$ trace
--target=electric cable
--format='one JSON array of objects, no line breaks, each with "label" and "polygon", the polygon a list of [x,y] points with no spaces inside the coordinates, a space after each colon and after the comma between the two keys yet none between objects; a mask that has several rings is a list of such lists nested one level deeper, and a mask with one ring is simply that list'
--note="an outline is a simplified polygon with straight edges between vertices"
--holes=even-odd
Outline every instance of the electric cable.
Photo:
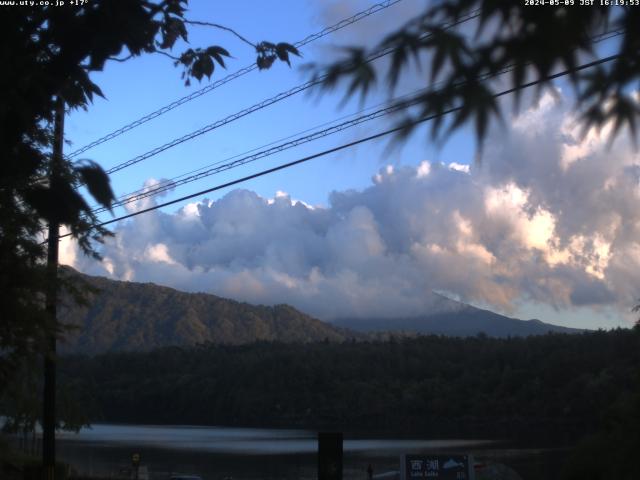
[{"label": "electric cable", "polygon": [[[211,131],[269,106],[306,90],[323,82],[327,75],[323,75],[317,78],[296,86],[286,91],[281,92],[276,95],[244,109],[183,136],[175,139],[106,170],[106,174],[112,174],[136,164],[167,150]],[[479,10],[475,10],[467,15],[442,27],[446,29],[454,27],[480,16]],[[366,62],[369,63],[389,54],[397,49],[394,47],[388,47],[367,57]],[[428,38],[430,34],[423,37]]]},{"label": "electric cable", "polygon": [[[307,135],[295,137],[291,140],[279,144],[273,142],[266,148],[255,153],[251,153],[260,148],[219,161],[197,170],[162,182],[150,188],[143,188],[123,196],[117,201],[112,204],[112,208],[125,205],[172,189],[230,169],[238,167],[301,145],[339,132],[410,107],[419,103],[423,94],[433,90],[433,87],[418,90],[410,94],[383,103],[384,107],[367,114],[315,131]],[[514,66],[509,66],[499,72],[488,74],[478,80],[482,81],[512,71]],[[98,207],[92,211],[97,214],[109,210],[105,207]]]},{"label": "electric cable", "polygon": [[[405,124],[353,141],[274,167],[231,181],[147,208],[100,223],[95,227],[100,227],[156,210],[215,191],[235,185],[282,170],[364,143],[405,129],[407,125]],[[621,54],[616,54],[584,64],[529,82],[499,92],[492,95],[493,98],[498,98],[560,77],[622,58]],[[416,125],[462,110],[465,106],[457,106],[436,114],[413,120],[410,125]],[[71,232],[58,237],[59,239],[71,236]]]},{"label": "electric cable", "polygon": [[[213,163],[195,170],[161,182],[151,188],[142,188],[121,196],[111,207],[122,206],[172,189],[233,168],[238,167],[300,145],[338,132],[395,112],[419,103],[419,98],[407,101],[411,97],[418,97],[422,94],[434,89],[435,85],[360,111],[355,113],[287,137],[283,139]],[[304,136],[294,137],[315,129],[319,129],[335,122],[380,106],[381,104],[386,106],[372,113],[358,117],[324,129],[316,131]],[[622,34],[623,30],[605,32],[593,38],[594,43],[609,39]],[[478,80],[483,81],[512,71],[515,66],[510,64],[502,70],[491,74],[486,74]],[[104,207],[96,207],[92,212],[101,213],[109,209]],[[278,144],[277,142],[290,139],[290,141]],[[264,149],[252,154],[260,148]],[[442,81],[437,84],[445,83]]]},{"label": "electric cable", "polygon": [[[81,147],[66,155],[66,157],[71,158],[75,157],[99,145],[115,138],[139,126],[203,95],[231,81],[241,77],[257,69],[255,62],[206,86],[188,95],[182,97],[132,122],[97,139]],[[342,20],[331,26],[327,27],[320,31],[309,35],[303,39],[293,44],[297,49],[325,36],[355,23],[371,15],[402,1],[403,0],[387,0],[382,2],[375,4],[369,8]]]}]

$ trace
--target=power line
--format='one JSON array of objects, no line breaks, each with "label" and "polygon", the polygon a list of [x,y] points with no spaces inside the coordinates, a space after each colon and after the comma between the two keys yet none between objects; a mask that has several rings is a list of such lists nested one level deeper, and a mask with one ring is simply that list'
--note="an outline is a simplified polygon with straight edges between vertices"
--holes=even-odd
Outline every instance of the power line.
[{"label": "power line", "polygon": [[[339,151],[400,131],[406,128],[405,124],[326,150],[265,170],[194,193],[123,216],[103,222],[97,225],[101,227],[146,213],[228,187],[235,185],[291,167]],[[493,98],[497,98],[573,73],[622,58],[621,54],[616,54],[568,69],[546,77],[507,89],[492,95]],[[413,121],[410,125],[416,125],[462,110],[465,106],[457,106],[433,115],[427,116]],[[73,235],[72,232],[58,237],[59,239]]]},{"label": "power line", "polygon": [[[111,206],[113,207],[122,206],[172,189],[230,169],[238,167],[292,148],[339,132],[410,107],[419,103],[421,95],[434,89],[433,87],[418,90],[402,97],[385,102],[386,106],[372,112],[311,133],[276,145],[277,142],[272,142],[269,147],[254,153],[255,149],[249,152],[231,157],[237,159],[226,163],[222,160],[209,165],[210,168],[204,167],[193,172],[179,176],[161,183],[148,190],[144,188],[123,196]],[[514,66],[509,66],[499,72],[488,74],[478,79],[481,81],[498,76],[513,70]],[[92,211],[97,214],[110,209],[100,206]]]},{"label": "power line", "polygon": [[[308,133],[320,128],[326,127],[335,123],[352,117],[357,114],[372,110],[390,102],[383,102],[354,113],[348,114],[312,127],[306,129],[268,143],[214,162],[181,174],[170,179],[166,179],[158,183],[157,187],[171,184],[185,177],[199,173],[222,163],[248,155],[259,150],[267,148],[288,140],[293,139],[297,136]],[[142,187],[123,195],[118,196],[118,202],[114,203],[115,206],[119,206],[123,200],[126,200],[134,196],[148,191],[146,187]],[[103,211],[103,209],[98,207],[91,209],[95,214],[98,210]]]},{"label": "power line", "polygon": [[[354,119],[302,137],[299,137],[291,141],[242,157],[237,160],[219,165],[214,167],[178,180],[171,180],[157,186],[150,190],[144,190],[143,192],[114,203],[112,207],[125,205],[172,189],[230,169],[235,168],[289,149],[336,133],[343,130],[380,117],[409,106],[411,105],[400,106],[394,105],[389,107],[376,111],[368,115],[361,116]],[[109,209],[101,207],[94,211],[94,213],[100,213]]]},{"label": "power line", "polygon": [[[154,186],[150,189],[142,188],[121,196],[119,200],[113,203],[112,207],[122,206],[172,189],[230,169],[235,168],[315,140],[381,117],[409,107],[419,102],[419,96],[434,89],[435,85],[428,88],[418,90],[410,94],[367,108],[356,113],[361,113],[385,105],[386,106],[371,113],[354,118],[321,130],[317,130],[307,135],[296,137],[292,135],[285,138],[211,164],[162,182]],[[594,43],[609,39],[622,34],[623,30],[607,31],[592,38]],[[478,80],[482,82],[509,72],[514,69],[515,65],[509,65],[500,71],[482,76]],[[313,128],[318,129],[354,115],[352,114],[321,125]],[[102,207],[98,207],[93,210],[94,213],[101,213],[109,209]],[[315,129],[308,129],[296,135],[300,135]],[[292,140],[278,144],[278,142],[291,139]],[[445,80],[437,83],[444,84]]]},{"label": "power line", "polygon": [[[131,166],[178,145],[246,116],[306,90],[323,82],[327,75],[323,75],[318,78],[296,86],[289,90],[285,91],[217,121],[203,127],[186,135],[182,136],[115,166],[106,171],[107,174],[111,174]],[[480,12],[476,10],[461,18],[454,22],[445,25],[443,28],[451,28],[478,17]],[[370,55],[366,60],[367,63],[374,61],[395,51],[396,47],[389,47],[381,51]],[[432,35],[428,34],[423,37],[427,38]]]},{"label": "power line", "polygon": [[[229,116],[184,136],[174,140],[154,149],[115,166],[105,172],[111,174],[138,163],[146,159],[156,155],[164,151],[247,115],[309,88],[322,82],[326,75],[301,85],[299,85],[286,92],[282,92],[277,95],[235,114]],[[442,29],[449,29],[471,20],[480,16],[481,9],[479,8],[468,13],[467,16],[461,16],[456,21],[444,24]],[[396,47],[389,47],[381,51],[371,54],[365,61],[368,63],[374,61],[395,51]],[[338,29],[338,25],[345,23],[344,27],[355,22],[354,18],[364,14],[366,12],[361,12],[325,30],[334,31]],[[432,34],[426,34],[419,37],[422,39],[429,38]],[[309,35],[305,41],[310,42],[314,35]],[[387,6],[389,6],[402,0],[395,0]],[[316,36],[323,33],[319,32]]]},{"label": "power line", "polygon": [[[149,121],[199,97],[229,82],[245,75],[257,69],[255,62],[188,95],[184,96],[165,106],[152,112],[77,149],[66,156],[72,158],[77,156],[96,146],[113,139]],[[303,39],[293,44],[298,48],[359,21],[371,15],[400,2],[402,0],[387,0],[376,4],[367,9],[357,13],[350,17],[344,19],[337,23],[318,32],[309,35]]]}]

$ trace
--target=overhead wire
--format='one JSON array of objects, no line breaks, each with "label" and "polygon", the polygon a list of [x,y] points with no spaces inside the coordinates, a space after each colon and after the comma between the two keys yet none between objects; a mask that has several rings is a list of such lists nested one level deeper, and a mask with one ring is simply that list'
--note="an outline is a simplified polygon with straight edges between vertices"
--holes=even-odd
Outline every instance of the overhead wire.
[{"label": "overhead wire", "polygon": [[[191,133],[160,146],[109,169],[104,173],[111,174],[138,163],[164,151],[247,115],[296,94],[322,82],[325,76],[298,86],[286,92],[282,92],[276,96],[259,103]],[[94,142],[89,146],[84,147],[64,156],[69,159],[73,156],[83,152],[118,135],[158,116],[167,108],[172,109],[205,93],[222,84],[231,80],[233,74],[200,90],[182,98],[173,103],[154,112]],[[401,0],[388,0],[374,5],[369,8],[305,38],[295,45],[307,44],[314,40],[352,24],[376,12],[400,2]],[[447,29],[459,25],[479,16],[480,9],[476,9],[465,16],[459,18],[455,21],[445,25],[441,28]],[[370,62],[389,54],[394,51],[394,46],[368,56],[366,61]],[[420,38],[429,38],[428,34]],[[80,183],[77,187],[83,186]]]},{"label": "overhead wire", "polygon": [[[112,204],[112,208],[125,205],[152,196],[224,171],[244,165],[318,139],[322,138],[410,107],[419,103],[421,95],[429,91],[434,91],[432,87],[417,90],[409,94],[391,100],[348,116],[352,117],[367,110],[372,110],[382,105],[386,105],[370,113],[323,128],[328,124],[334,124],[338,119],[300,133],[313,132],[302,136],[293,135],[282,140],[290,140],[282,143],[272,142],[264,147],[269,148],[258,147],[242,154],[235,155],[227,159],[218,161],[204,167],[159,183],[150,188],[143,188],[122,196]],[[512,70],[514,66],[509,66],[499,72],[485,75],[480,81],[506,73]],[[110,209],[103,207],[94,208],[93,213],[101,213]]]},{"label": "overhead wire", "polygon": [[[151,187],[145,187],[121,196],[111,207],[123,206],[151,196],[157,195],[175,188],[227,170],[241,166],[303,144],[334,134],[338,132],[395,112],[419,103],[420,95],[435,89],[436,84],[430,87],[418,90],[398,98],[390,100],[347,116],[298,133],[285,138],[231,157],[213,163],[195,170],[161,182]],[[508,73],[514,69],[515,65],[509,65],[500,71],[482,76],[479,80],[484,81]],[[594,43],[608,39],[623,33],[623,31],[607,31],[593,38]],[[384,106],[371,113],[354,118],[329,127],[322,128],[341,120],[379,107]],[[94,213],[101,213],[109,209],[104,207],[98,207],[93,210]],[[296,137],[312,130],[310,134]],[[441,80],[438,84],[445,83]]]},{"label": "overhead wire", "polygon": [[[163,179],[153,187],[167,184],[171,184],[188,176],[193,175],[225,162],[244,156],[248,155],[259,150],[264,149],[313,131],[320,128],[326,127],[355,116],[355,115],[378,108],[390,102],[386,101],[359,111],[354,113],[347,114],[315,126],[278,139],[268,143],[234,155],[225,158],[197,168],[168,179]],[[133,191],[123,194],[118,197],[118,203],[113,204],[117,206],[121,200],[124,200],[141,193],[148,191],[148,187],[142,187]],[[97,208],[92,210],[96,212]]]},{"label": "overhead wire", "polygon": [[[322,83],[326,79],[326,74],[319,77],[298,85],[286,91],[281,92],[276,95],[244,109],[183,136],[175,139],[106,170],[106,174],[111,174],[134,165],[176,146],[200,136],[213,130],[246,116]],[[442,27],[446,29],[454,27],[478,17],[480,14],[478,9],[453,22],[446,24]],[[367,56],[366,63],[372,62],[391,53],[397,49],[392,46]],[[428,34],[423,37],[427,39],[430,35]]]},{"label": "overhead wire", "polygon": [[[405,129],[407,125],[401,125],[357,140],[355,140],[284,164],[283,164],[234,180],[221,184],[175,199],[100,223],[94,227],[101,227],[159,209],[215,191],[235,185],[282,170],[364,143]],[[492,95],[494,99],[564,76],[622,58],[621,54],[616,54],[555,73],[551,75],[507,89]],[[412,125],[416,125],[462,110],[465,106],[456,106],[439,113],[413,120]],[[58,237],[59,239],[71,236],[71,232]]]},{"label": "overhead wire", "polygon": [[[66,157],[71,158],[75,157],[101,144],[113,139],[166,113],[207,93],[208,93],[221,86],[245,75],[257,69],[257,64],[254,62],[188,95],[182,97],[132,122],[97,139],[81,147],[66,155]],[[403,0],[387,0],[375,4],[368,8],[338,22],[318,32],[309,35],[303,39],[293,44],[296,48],[300,48],[314,41],[357,22],[369,16],[392,6]]]}]

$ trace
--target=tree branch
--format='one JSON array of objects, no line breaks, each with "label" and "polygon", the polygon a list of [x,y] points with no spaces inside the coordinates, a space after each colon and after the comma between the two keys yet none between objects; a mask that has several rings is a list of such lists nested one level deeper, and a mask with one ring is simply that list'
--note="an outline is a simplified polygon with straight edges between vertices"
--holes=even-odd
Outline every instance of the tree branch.
[{"label": "tree branch", "polygon": [[162,50],[155,50],[154,53],[162,54],[162,55],[166,56],[171,59],[176,61],[180,61],[180,57],[175,56],[168,53]]},{"label": "tree branch", "polygon": [[112,57],[108,57],[107,60],[110,60],[120,62],[124,62],[132,58],[133,58],[133,54],[129,54],[128,56],[121,58]]},{"label": "tree branch", "polygon": [[192,25],[201,26],[207,26],[216,28],[224,30],[230,32],[244,42],[255,48],[258,48],[255,44],[248,40],[237,32],[231,28],[221,25],[213,23],[184,19],[184,23]]}]

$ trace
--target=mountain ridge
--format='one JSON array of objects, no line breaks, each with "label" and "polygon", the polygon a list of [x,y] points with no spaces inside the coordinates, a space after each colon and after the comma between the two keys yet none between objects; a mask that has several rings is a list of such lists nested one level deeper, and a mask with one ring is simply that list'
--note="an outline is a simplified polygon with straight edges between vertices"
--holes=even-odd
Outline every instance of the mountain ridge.
[{"label": "mountain ridge", "polygon": [[359,335],[320,321],[288,305],[264,306],[239,302],[205,293],[189,293],[151,283],[126,282],[85,275],[70,269],[65,269],[65,273],[85,285],[84,290],[96,290],[87,294],[87,305],[79,305],[66,301],[67,307],[60,307],[60,322],[78,327],[66,335],[60,349],[63,353],[81,353],[94,354],[112,351],[147,350],[170,345],[185,346],[203,343],[242,344],[258,341],[308,342],[325,340],[340,341]]},{"label": "mountain ridge", "polygon": [[381,333],[404,335],[429,334],[464,337],[482,333],[494,337],[541,335],[549,332],[579,333],[583,330],[552,325],[536,320],[518,320],[453,300],[433,292],[431,313],[412,317],[372,318],[359,319],[347,318],[324,322],[285,304],[270,306],[248,304],[206,293],[190,293],[151,283],[127,282],[83,274],[64,266],[62,274],[76,281],[79,289],[87,291],[87,305],[80,305],[67,301],[59,308],[59,318],[64,323],[78,327],[66,335],[59,348],[62,353],[96,354],[117,351],[146,351],[165,346],[190,346],[205,343],[237,345],[263,341],[271,341],[300,343],[324,341],[341,342],[351,339],[367,340],[379,338]]},{"label": "mountain ridge", "polygon": [[513,336],[543,335],[549,333],[563,333],[574,334],[581,333],[587,330],[560,326],[544,322],[538,319],[523,320],[507,316],[459,302],[455,302],[461,305],[459,309],[451,311],[443,310],[428,314],[405,317],[365,318],[340,318],[331,322],[336,326],[362,332],[398,332],[418,334],[429,334],[466,337],[482,334],[492,337],[503,338]]}]

